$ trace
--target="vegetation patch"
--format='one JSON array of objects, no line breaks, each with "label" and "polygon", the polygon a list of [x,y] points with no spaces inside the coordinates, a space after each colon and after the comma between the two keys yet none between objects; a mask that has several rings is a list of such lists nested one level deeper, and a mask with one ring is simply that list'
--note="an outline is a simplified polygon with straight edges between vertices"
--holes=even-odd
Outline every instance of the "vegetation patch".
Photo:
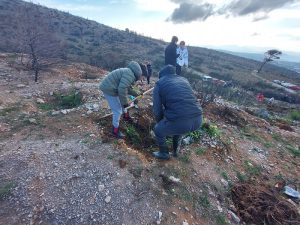
[{"label": "vegetation patch", "polygon": [[294,156],[299,157],[300,157],[300,150],[291,146],[287,146],[286,149],[294,155]]},{"label": "vegetation patch", "polygon": [[15,183],[13,182],[8,182],[4,183],[4,184],[0,186],[0,200],[1,200],[9,195],[14,187],[15,187]]},{"label": "vegetation patch", "polygon": [[70,91],[72,92],[66,95],[56,95],[56,98],[59,108],[67,108],[67,109],[76,107],[82,104],[82,94],[80,92],[74,91]]},{"label": "vegetation patch", "polygon": [[244,163],[244,167],[248,176],[252,177],[253,176],[257,176],[261,174],[262,170],[261,166],[256,165],[252,162],[248,160],[245,160]]},{"label": "vegetation patch", "polygon": [[221,132],[220,131],[217,126],[209,123],[203,123],[202,127],[202,131],[203,130],[211,137],[220,137]]},{"label": "vegetation patch", "polygon": [[288,116],[289,119],[297,121],[300,121],[300,111],[298,110],[296,111],[291,112]]}]

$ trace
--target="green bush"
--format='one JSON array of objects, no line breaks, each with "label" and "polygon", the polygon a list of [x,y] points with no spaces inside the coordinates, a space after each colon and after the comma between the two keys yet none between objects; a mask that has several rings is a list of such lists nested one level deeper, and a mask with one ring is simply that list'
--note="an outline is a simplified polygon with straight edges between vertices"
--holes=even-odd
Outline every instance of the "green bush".
[{"label": "green bush", "polygon": [[300,111],[294,111],[290,113],[288,117],[292,120],[299,121],[300,121]]},{"label": "green bush", "polygon": [[73,108],[78,106],[81,105],[82,101],[82,94],[79,92],[73,91],[68,95],[57,95],[56,97],[59,103],[59,106],[63,108]]}]

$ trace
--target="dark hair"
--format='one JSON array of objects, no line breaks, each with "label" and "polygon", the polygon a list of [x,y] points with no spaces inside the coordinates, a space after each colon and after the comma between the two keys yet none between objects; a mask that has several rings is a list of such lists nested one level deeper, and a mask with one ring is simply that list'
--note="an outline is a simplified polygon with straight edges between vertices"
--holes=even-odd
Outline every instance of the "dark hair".
[{"label": "dark hair", "polygon": [[138,64],[140,65],[142,72],[142,76],[148,77],[148,73],[147,66],[145,64],[141,63]]},{"label": "dark hair", "polygon": [[181,41],[180,44],[181,45],[185,45],[185,41]]},{"label": "dark hair", "polygon": [[178,37],[177,36],[173,36],[171,42],[175,43],[178,42]]}]

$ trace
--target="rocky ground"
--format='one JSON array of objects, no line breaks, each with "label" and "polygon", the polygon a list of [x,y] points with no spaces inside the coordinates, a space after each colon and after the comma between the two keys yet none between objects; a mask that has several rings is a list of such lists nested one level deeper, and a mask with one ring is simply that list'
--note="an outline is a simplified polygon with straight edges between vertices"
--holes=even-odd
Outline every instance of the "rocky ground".
[{"label": "rocky ground", "polygon": [[[32,75],[21,66],[14,55],[0,54],[0,224],[96,224],[123,225],[177,224],[181,225],[204,224],[264,224],[272,224],[272,217],[282,219],[278,224],[299,224],[299,205],[282,193],[282,186],[287,185],[298,191],[300,187],[300,165],[299,161],[300,127],[298,122],[287,122],[283,118],[293,106],[261,105],[246,108],[220,100],[210,103],[204,110],[204,121],[207,125],[201,133],[194,133],[187,137],[179,157],[163,162],[153,159],[150,153],[157,148],[150,133],[153,125],[150,95],[139,102],[139,109],[132,109],[131,114],[135,117],[133,125],[122,121],[121,128],[127,135],[126,141],[116,141],[109,135],[111,118],[100,119],[110,111],[97,86],[107,71],[82,64],[65,64],[53,66],[51,70],[41,72],[38,83],[34,83]],[[82,101],[74,107],[65,107],[57,102],[58,96],[65,96],[71,93],[80,96]],[[264,215],[260,201],[246,199],[247,196],[253,199],[268,197],[265,202],[270,203],[270,218]],[[261,119],[260,113],[262,108],[268,111],[272,118]],[[145,85],[138,87],[145,90],[150,87]]]}]

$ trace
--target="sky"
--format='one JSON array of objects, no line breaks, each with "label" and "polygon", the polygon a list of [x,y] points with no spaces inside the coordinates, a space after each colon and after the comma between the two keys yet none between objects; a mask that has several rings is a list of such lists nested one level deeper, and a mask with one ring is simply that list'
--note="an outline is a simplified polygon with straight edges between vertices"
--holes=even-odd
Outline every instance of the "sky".
[{"label": "sky", "polygon": [[187,45],[220,49],[242,52],[264,52],[270,49],[277,49],[283,52],[295,52],[300,53],[300,0],[212,0],[208,1],[204,0],[30,0],[30,2],[37,3],[48,7],[57,9],[113,27],[123,30],[127,28],[140,34],[163,40],[169,42],[174,34],[181,40],[185,41]]}]

